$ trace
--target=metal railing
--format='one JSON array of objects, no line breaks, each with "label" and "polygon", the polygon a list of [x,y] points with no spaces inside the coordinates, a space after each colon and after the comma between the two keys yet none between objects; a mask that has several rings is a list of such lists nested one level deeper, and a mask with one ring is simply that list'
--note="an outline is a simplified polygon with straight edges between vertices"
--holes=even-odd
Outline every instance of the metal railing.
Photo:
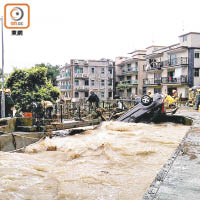
[{"label": "metal railing", "polygon": [[138,80],[129,80],[127,81],[123,81],[122,84],[124,84],[133,85],[138,84]]},{"label": "metal railing", "polygon": [[88,91],[89,90],[89,86],[75,86],[74,89],[78,91]]},{"label": "metal railing", "polygon": [[181,75],[183,76],[177,77],[162,77],[162,83],[164,84],[168,84],[172,83],[175,84],[179,84],[188,83],[188,79],[187,76]]},{"label": "metal railing", "polygon": [[157,85],[161,84],[161,78],[153,79],[155,78],[151,78],[149,79],[143,79],[143,84],[146,85]]},{"label": "metal railing", "polygon": [[62,85],[57,88],[61,89],[71,89],[71,85]]},{"label": "metal railing", "polygon": [[[92,105],[86,102],[86,99],[82,99],[77,102],[65,101],[61,102],[63,103],[55,103],[51,109],[43,107],[40,108],[42,109],[37,110],[33,110],[31,111],[33,115],[34,121],[34,125],[36,125],[39,127],[47,122],[49,125],[49,121],[45,121],[46,119],[50,120],[54,120],[58,121],[63,122],[66,120],[73,120],[71,119],[79,120],[86,119],[86,120],[90,119],[95,119],[101,117],[101,113],[98,112],[95,105]],[[122,111],[127,110],[133,107],[135,103],[134,104],[134,100],[130,99],[116,99],[114,100],[110,100],[100,101],[99,104],[99,108],[108,115],[109,119],[112,114],[114,108],[119,108],[119,100],[121,104],[120,108]]]},{"label": "metal railing", "polygon": [[170,83],[177,84],[188,83],[188,77],[183,75],[179,77],[174,78],[176,77],[165,77],[154,79],[155,78],[143,79],[143,84],[146,85],[153,85],[168,84],[172,84]]},{"label": "metal railing", "polygon": [[88,74],[78,73],[77,72],[74,76],[74,78],[84,78],[82,79],[87,78],[89,77]]},{"label": "metal railing", "polygon": [[151,63],[150,64],[149,70],[148,68],[147,71],[156,70],[158,70],[164,67],[174,66],[183,65],[188,65],[188,58],[186,57],[180,57],[172,59],[159,62],[155,62]]},{"label": "metal railing", "polygon": [[134,67],[130,68],[127,68],[122,70],[122,73],[127,73],[138,72],[138,68]]},{"label": "metal railing", "polygon": [[154,70],[158,70],[162,68],[163,66],[163,62],[158,62],[150,64],[150,67],[146,70],[149,71]]},{"label": "metal railing", "polygon": [[58,81],[67,80],[71,79],[71,76],[57,76],[56,80]]},{"label": "metal railing", "polygon": [[172,66],[183,65],[187,65],[188,63],[188,58],[186,57],[180,57],[172,59],[164,61],[163,62],[163,67],[168,66]]}]

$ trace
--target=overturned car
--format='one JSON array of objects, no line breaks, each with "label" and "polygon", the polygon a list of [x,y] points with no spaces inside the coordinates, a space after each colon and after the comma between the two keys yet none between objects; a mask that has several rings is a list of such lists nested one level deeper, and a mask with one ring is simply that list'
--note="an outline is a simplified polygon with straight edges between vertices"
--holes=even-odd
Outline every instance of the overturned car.
[{"label": "overturned car", "polygon": [[[140,101],[136,106],[129,110],[118,118],[116,119],[117,121],[130,122],[156,122],[161,120],[167,113],[165,110],[164,100],[165,98],[163,95],[159,94],[154,94],[152,98],[150,96],[146,95],[142,96]],[[172,114],[176,114],[174,113],[179,109],[177,108],[168,113]]]}]

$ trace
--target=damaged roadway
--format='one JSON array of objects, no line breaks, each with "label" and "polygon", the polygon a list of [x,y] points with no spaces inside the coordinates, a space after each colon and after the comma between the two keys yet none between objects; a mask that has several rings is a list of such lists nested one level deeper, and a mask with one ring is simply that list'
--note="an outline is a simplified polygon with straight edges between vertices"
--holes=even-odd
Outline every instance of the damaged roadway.
[{"label": "damaged roadway", "polygon": [[193,119],[193,123],[189,131],[185,136],[180,144],[167,162],[160,171],[144,195],[143,200],[194,200],[200,199],[200,138],[200,112],[196,112],[192,110],[185,110],[181,109],[177,114],[183,116]]}]

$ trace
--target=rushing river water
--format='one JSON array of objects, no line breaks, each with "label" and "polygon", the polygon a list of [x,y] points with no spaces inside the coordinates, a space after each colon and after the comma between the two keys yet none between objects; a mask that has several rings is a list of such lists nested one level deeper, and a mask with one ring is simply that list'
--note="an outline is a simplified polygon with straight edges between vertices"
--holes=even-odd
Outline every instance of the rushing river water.
[{"label": "rushing river water", "polygon": [[35,144],[31,145],[26,148],[26,153],[10,153],[0,152],[0,200],[85,200],[133,200],[141,199],[145,191],[151,183],[156,175],[175,149],[189,128],[188,126],[179,125],[170,123],[166,124],[130,124],[119,122],[106,122],[95,130],[90,130],[82,134],[62,138],[60,137],[48,138]]}]

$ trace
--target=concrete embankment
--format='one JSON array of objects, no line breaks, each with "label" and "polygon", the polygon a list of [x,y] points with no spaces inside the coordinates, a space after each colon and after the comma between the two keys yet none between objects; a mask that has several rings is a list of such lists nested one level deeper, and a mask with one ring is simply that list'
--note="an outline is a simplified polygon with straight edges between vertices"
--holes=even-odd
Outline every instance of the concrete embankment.
[{"label": "concrete embankment", "polygon": [[180,144],[167,162],[160,171],[144,195],[143,200],[194,200],[200,199],[200,138],[200,113],[192,111],[181,111],[177,114],[180,118],[180,115],[186,117],[186,119],[192,119],[193,122],[189,131],[185,136]]},{"label": "concrete embankment", "polygon": [[30,118],[6,118],[0,120],[0,132],[5,134],[0,134],[0,151],[5,151],[5,152],[18,150],[27,146],[37,141],[46,136],[50,132],[58,130],[69,129],[80,127],[90,126],[99,124],[101,122],[97,119],[98,120],[78,121],[64,121],[64,123],[53,123],[50,125],[40,126],[41,131],[37,131],[37,127],[32,124],[32,119]]}]

